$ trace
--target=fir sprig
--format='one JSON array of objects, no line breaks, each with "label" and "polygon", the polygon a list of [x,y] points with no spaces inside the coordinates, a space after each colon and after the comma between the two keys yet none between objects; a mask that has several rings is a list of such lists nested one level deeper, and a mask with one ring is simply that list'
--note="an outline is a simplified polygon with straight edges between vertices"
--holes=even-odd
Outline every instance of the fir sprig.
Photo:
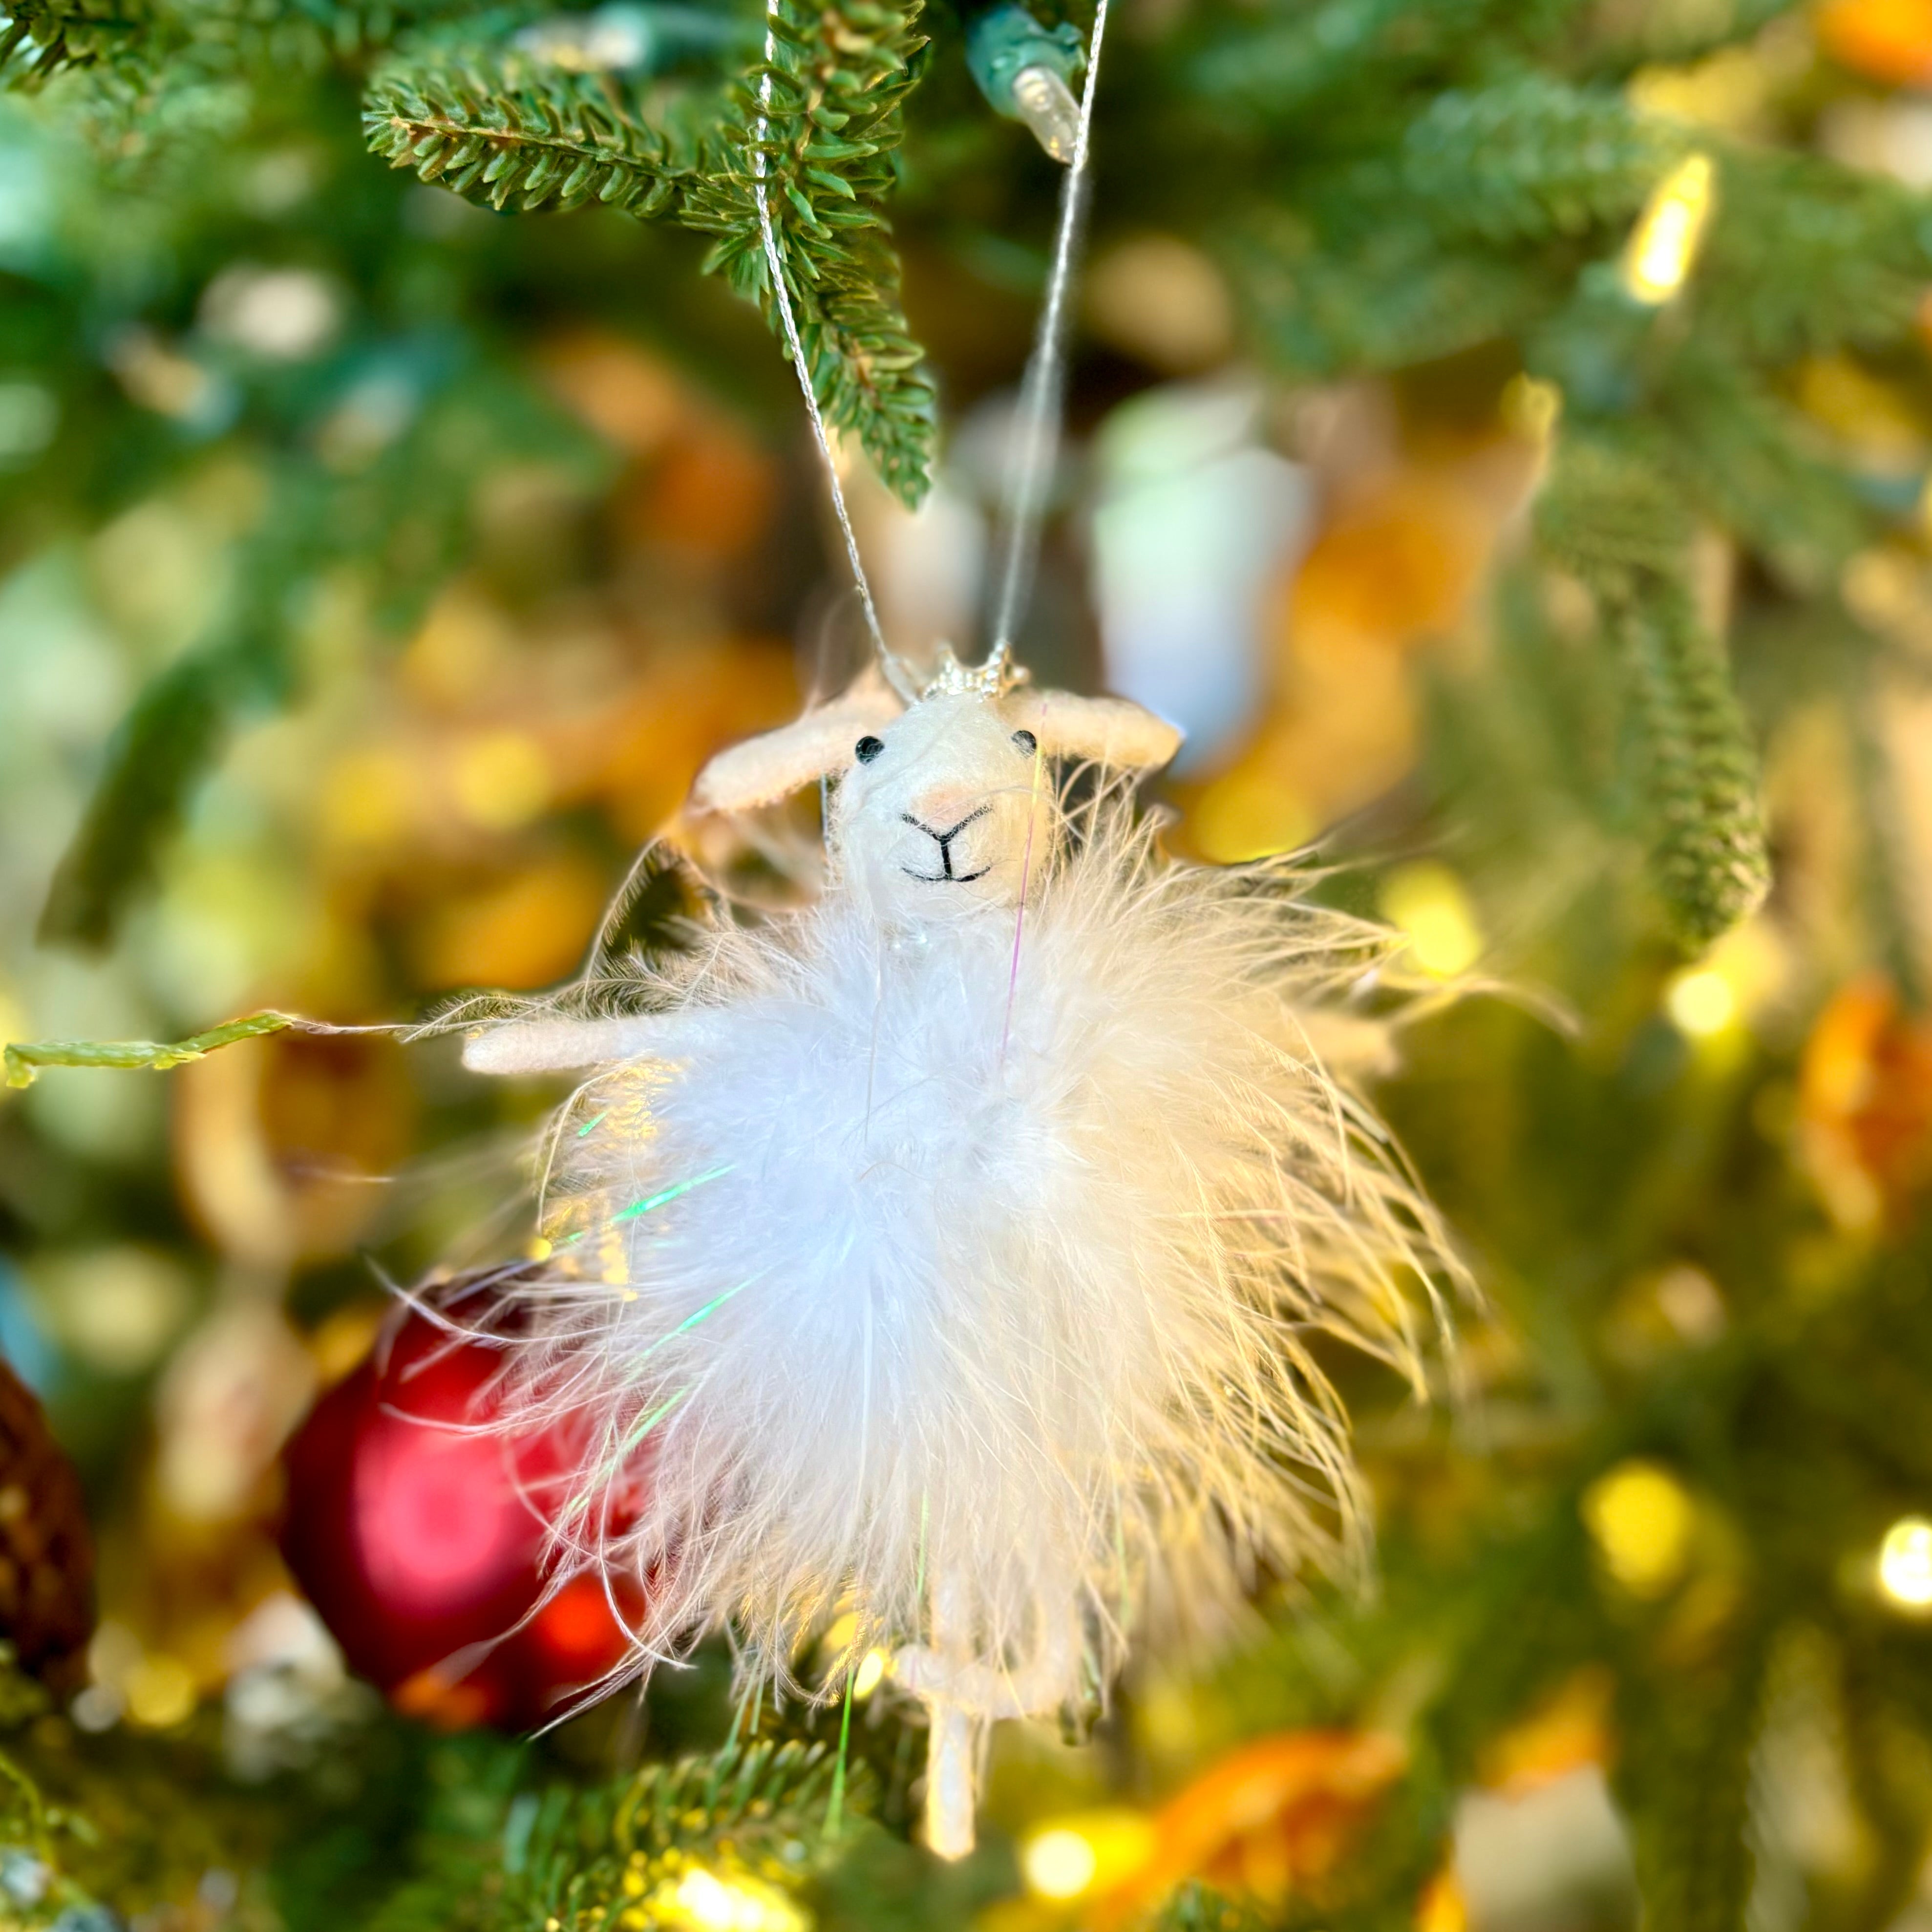
[{"label": "fir sprig", "polygon": [[502,1923],[520,1932],[561,1926],[567,1932],[600,1932],[660,1892],[674,1892],[695,1865],[721,1881],[742,1880],[783,1891],[796,1890],[836,1850],[824,1831],[836,1761],[823,1747],[792,1742],[727,1747],[716,1756],[646,1766],[632,1777],[588,1790],[558,1790],[531,1809],[525,1841],[515,1849]]},{"label": "fir sprig", "polygon": [[914,506],[926,491],[934,433],[934,391],[898,305],[899,268],[880,207],[895,179],[892,156],[902,136],[904,102],[916,80],[915,57],[926,44],[915,28],[923,0],[848,0],[835,8],[776,0],[768,15],[774,55],[754,70],[737,93],[737,128],[726,168],[705,180],[688,199],[684,219],[718,237],[706,263],[761,307],[777,328],[756,194],[760,157],[778,256],[787,277],[813,388],[830,422],[855,432],[890,488]]},{"label": "fir sprig", "polygon": [[488,64],[415,66],[393,62],[374,79],[364,101],[364,130],[370,148],[397,166],[412,168],[420,178],[500,210],[514,202],[522,211],[566,210],[594,202],[646,219],[675,210],[680,193],[696,178],[702,151],[701,133],[687,115],[653,127],[598,79],[560,71],[512,54]]},{"label": "fir sprig", "polygon": [[1604,632],[1622,668],[1646,804],[1652,878],[1673,929],[1688,948],[1700,950],[1762,902],[1771,877],[1757,789],[1756,760],[1733,694],[1721,644],[1699,620],[1688,583],[1688,533],[1667,477],[1605,440],[1579,434],[1566,438],[1539,508],[1538,532],[1546,553],[1594,592]]},{"label": "fir sprig", "polygon": [[0,10],[0,83],[14,85],[38,82],[66,68],[89,65],[114,54],[135,50],[148,25],[148,9],[142,0],[8,0]]},{"label": "fir sprig", "polygon": [[760,172],[814,390],[829,422],[855,434],[891,489],[915,506],[926,490],[934,434],[934,391],[898,304],[899,268],[884,212],[921,38],[914,29],[921,0],[854,0],[825,8],[780,0],[769,17],[774,52],[734,85],[634,87],[566,72],[500,44],[458,55],[440,40],[388,62],[374,80],[365,101],[365,133],[374,151],[429,182],[498,209],[556,210],[598,202],[644,219],[668,218],[716,238],[706,262],[781,330],[766,257],[758,196]]}]

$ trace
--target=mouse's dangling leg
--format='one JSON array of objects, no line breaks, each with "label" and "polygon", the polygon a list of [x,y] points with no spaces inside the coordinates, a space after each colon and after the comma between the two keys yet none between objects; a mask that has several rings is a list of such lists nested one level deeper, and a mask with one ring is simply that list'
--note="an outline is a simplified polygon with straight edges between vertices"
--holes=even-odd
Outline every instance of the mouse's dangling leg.
[{"label": "mouse's dangling leg", "polygon": [[974,1715],[957,1697],[957,1686],[944,1683],[947,1666],[969,1666],[973,1658],[973,1623],[967,1588],[956,1578],[934,1577],[931,1599],[930,1654],[940,1667],[925,1699],[930,1718],[926,1798],[926,1840],[929,1850],[939,1856],[952,1860],[965,1856],[975,1847],[976,1724]]},{"label": "mouse's dangling leg", "polygon": [[930,1720],[925,1814],[925,1835],[928,1848],[940,1857],[956,1860],[972,1852],[975,1845],[976,1726],[971,1715],[956,1706],[936,1698],[927,1700]]}]

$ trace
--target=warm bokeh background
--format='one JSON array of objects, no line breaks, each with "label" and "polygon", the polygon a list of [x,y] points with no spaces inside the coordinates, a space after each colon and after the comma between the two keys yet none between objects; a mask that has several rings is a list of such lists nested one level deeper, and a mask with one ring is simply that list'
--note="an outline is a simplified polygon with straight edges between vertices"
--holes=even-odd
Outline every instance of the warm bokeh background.
[{"label": "warm bokeh background", "polygon": [[[1188,727],[1184,757],[1157,787],[1180,852],[1226,862],[1317,840],[1340,870],[1322,888],[1406,936],[1412,964],[1461,998],[1423,1003],[1376,1087],[1466,1246],[1491,1306],[1466,1320],[1460,1393],[1431,1414],[1338,1363],[1377,1487],[1386,1580],[1379,1596],[1276,1590],[1217,1654],[1151,1658],[1087,1740],[1005,1727],[990,1772],[989,1845],[962,1875],[872,1846],[803,1903],[782,1886],[719,1902],[672,1865],[612,1895],[596,1924],[1122,1926],[1183,1890],[1171,1921],[1544,1931],[1916,1925],[1932,1810],[1932,368],[1926,344],[1798,345],[1777,377],[1804,448],[1850,482],[1871,521],[1785,573],[1688,509],[1702,622],[1726,635],[1760,747],[1774,884],[1762,908],[1700,957],[1673,944],[1644,879],[1641,814],[1618,764],[1628,728],[1594,651],[1591,590],[1526,560],[1567,397],[1500,333],[1408,367],[1316,377],[1258,353],[1246,301],[1198,225],[1144,180],[1112,194],[1154,56],[1124,54],[1076,333],[1071,426],[1024,656],[1045,680],[1130,693]],[[472,988],[538,988],[580,959],[640,844],[700,837],[679,811],[698,764],[850,673],[860,636],[800,410],[755,313],[700,277],[691,239],[600,214],[498,217],[384,168],[356,139],[353,97],[327,66],[291,63],[285,88],[232,99],[219,81],[88,146],[107,108],[0,96],[0,1040],[178,1038],[268,1006],[342,1023],[409,1022]],[[82,1891],[154,1929],[491,1922],[385,1888],[442,1871],[436,1778],[477,1795],[479,1844],[518,1776],[586,1780],[681,1748],[714,1748],[728,1721],[722,1659],[568,1727],[532,1754],[441,1737],[469,1706],[402,1695],[400,1717],[346,1672],[278,1554],[280,1454],[318,1394],[362,1360],[389,1306],[385,1282],[518,1253],[521,1155],[550,1094],[466,1077],[448,1041],[282,1035],[165,1073],[54,1070],[0,1100],[0,1342],[85,1487],[98,1550],[98,1627],[55,1688],[23,1708],[23,1762],[104,1823],[50,1891],[24,1868],[51,1856],[25,1810],[0,1829],[0,1923],[104,1927]],[[943,458],[916,515],[848,448],[848,485],[886,622],[902,649],[976,648],[1003,450],[1027,351],[1052,172],[1016,135],[978,174],[916,130],[898,218],[914,328],[940,382]],[[1700,140],[1784,146],[1867,178],[1932,186],[1932,11],[1904,0],[1720,9],[1708,55],[1631,62],[1622,93]],[[112,734],[173,668],[217,662],[231,729],[178,832],[90,876],[61,858],[74,840]],[[861,1673],[854,1745],[896,1849],[920,1755],[877,1671]],[[0,1468],[0,1524],[47,1492]],[[203,728],[184,679],[175,734]]]}]

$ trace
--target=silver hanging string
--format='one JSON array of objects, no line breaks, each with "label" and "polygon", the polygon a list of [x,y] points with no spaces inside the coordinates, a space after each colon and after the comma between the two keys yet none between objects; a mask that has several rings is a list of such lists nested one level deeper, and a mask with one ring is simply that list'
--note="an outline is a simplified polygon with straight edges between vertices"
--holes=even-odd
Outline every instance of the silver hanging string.
[{"label": "silver hanging string", "polygon": [[[1011,664],[1013,630],[1030,591],[1037,559],[1047,487],[1058,456],[1070,290],[1075,261],[1089,197],[1091,122],[1109,0],[1097,0],[1088,47],[1075,152],[1063,186],[1047,296],[1023,382],[1017,433],[1004,480],[999,544],[999,593],[988,664],[1003,676]],[[917,679],[886,641],[800,334],[770,210],[766,154],[777,40],[772,26],[778,0],[767,0],[764,59],[753,157],[753,188],[765,260],[793,366],[799,381],[872,644],[883,674],[902,697],[910,701],[920,694]]]},{"label": "silver hanging string", "polygon": [[838,464],[815,393],[794,309],[770,210],[766,179],[766,147],[777,41],[772,25],[778,0],[767,0],[764,74],[761,78],[753,156],[753,186],[765,261],[790,357],[806,407],[872,643],[881,671],[899,695],[910,703],[919,694],[919,682],[910,668],[886,641],[839,475]]},{"label": "silver hanging string", "polygon": [[1048,490],[1058,462],[1061,431],[1071,287],[1090,192],[1090,133],[1099,67],[1108,13],[1108,0],[1096,0],[1080,104],[1077,140],[1062,192],[1047,294],[1022,384],[1020,408],[1004,478],[998,541],[998,589],[988,664],[1004,674],[1012,662],[1014,632],[1024,612],[1036,572]]}]

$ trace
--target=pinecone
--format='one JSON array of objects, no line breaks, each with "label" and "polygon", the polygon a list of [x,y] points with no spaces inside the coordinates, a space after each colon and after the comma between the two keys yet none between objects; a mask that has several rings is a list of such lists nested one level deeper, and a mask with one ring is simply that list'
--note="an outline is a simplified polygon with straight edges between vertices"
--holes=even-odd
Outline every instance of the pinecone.
[{"label": "pinecone", "polygon": [[94,1627],[93,1549],[80,1482],[73,1466],[52,1437],[40,1402],[0,1358],[0,1636],[12,1646],[22,1668],[59,1684],[80,1676],[82,1652]]}]

